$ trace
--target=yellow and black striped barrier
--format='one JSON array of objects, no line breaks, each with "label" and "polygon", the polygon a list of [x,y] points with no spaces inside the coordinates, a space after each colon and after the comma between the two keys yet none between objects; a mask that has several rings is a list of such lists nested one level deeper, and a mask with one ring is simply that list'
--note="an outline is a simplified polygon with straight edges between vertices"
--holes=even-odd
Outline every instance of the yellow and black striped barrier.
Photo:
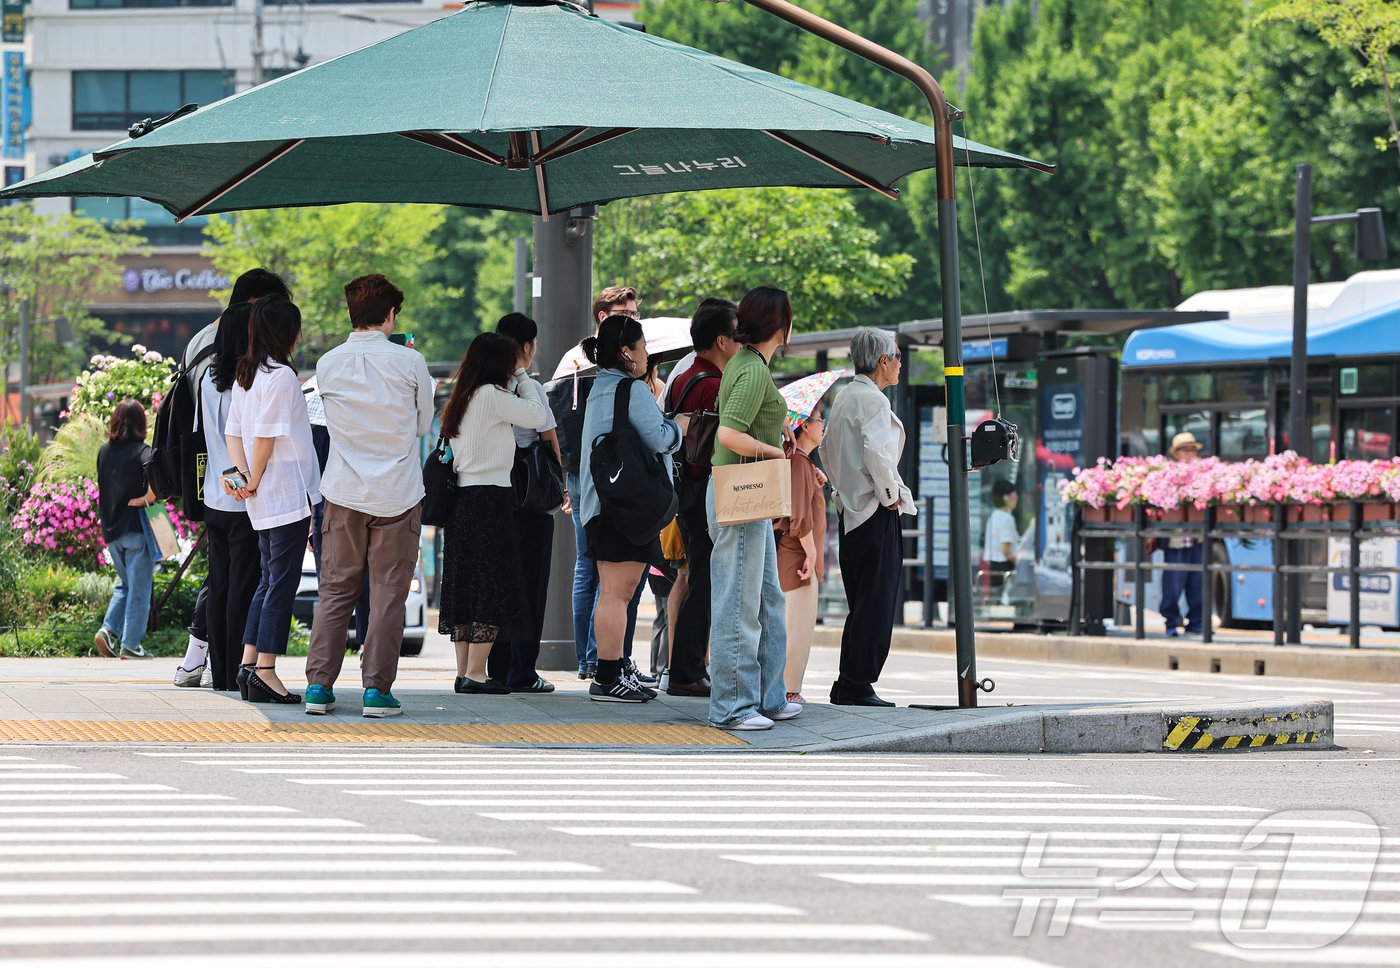
[{"label": "yellow and black striped barrier", "polygon": [[1321,731],[1297,727],[1313,725],[1309,718],[1298,711],[1280,716],[1216,718],[1192,715],[1167,717],[1163,750],[1176,752],[1253,749],[1257,748],[1317,744],[1324,740]]}]

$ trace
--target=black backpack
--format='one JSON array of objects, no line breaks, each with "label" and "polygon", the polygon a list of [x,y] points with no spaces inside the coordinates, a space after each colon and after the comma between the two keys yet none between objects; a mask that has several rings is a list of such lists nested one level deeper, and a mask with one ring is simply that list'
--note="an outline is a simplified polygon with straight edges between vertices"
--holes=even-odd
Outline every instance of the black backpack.
[{"label": "black backpack", "polygon": [[650,450],[630,422],[629,407],[633,385],[640,381],[625,379],[615,387],[612,430],[595,438],[590,458],[590,471],[602,514],[610,525],[636,545],[643,545],[655,539],[677,513],[678,501],[671,477],[668,458]]},{"label": "black backpack", "polygon": [[181,365],[156,414],[151,455],[145,466],[148,484],[158,500],[181,498],[183,515],[192,520],[203,521],[202,482],[207,449],[204,445],[200,402],[190,384],[188,374],[214,355],[215,345],[203,348],[187,365]]},{"label": "black backpack", "polygon": [[580,471],[582,447],[583,423],[586,412],[587,399],[595,380],[593,375],[581,377],[575,375],[552,381],[545,387],[547,399],[557,425],[557,434],[565,471],[577,475]]}]

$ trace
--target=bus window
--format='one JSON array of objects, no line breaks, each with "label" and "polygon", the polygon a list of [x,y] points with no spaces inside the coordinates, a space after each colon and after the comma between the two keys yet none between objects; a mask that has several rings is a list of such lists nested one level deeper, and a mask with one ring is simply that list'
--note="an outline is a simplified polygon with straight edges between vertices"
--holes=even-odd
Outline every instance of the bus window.
[{"label": "bus window", "polygon": [[1337,370],[1337,387],[1339,396],[1374,397],[1389,397],[1395,395],[1394,376],[1394,367],[1389,364],[1360,364],[1353,366],[1339,366]]},{"label": "bus window", "polygon": [[1266,369],[1255,367],[1245,370],[1227,370],[1216,374],[1216,400],[1226,403],[1245,403],[1266,404],[1267,398],[1265,385],[1266,379]]},{"label": "bus window", "polygon": [[1167,404],[1200,403],[1210,402],[1213,398],[1213,383],[1212,374],[1208,372],[1173,372],[1163,375],[1162,403]]},{"label": "bus window", "polygon": [[1385,407],[1343,408],[1340,413],[1340,428],[1341,434],[1339,458],[1364,460],[1387,459],[1395,455],[1395,408],[1390,406]]},{"label": "bus window", "polygon": [[1268,456],[1268,412],[1265,408],[1242,410],[1224,410],[1219,413],[1219,443],[1218,456],[1224,460],[1242,460],[1250,458],[1262,458]]},{"label": "bus window", "polygon": [[1215,450],[1212,429],[1211,411],[1205,409],[1187,412],[1167,412],[1163,418],[1164,430],[1162,439],[1169,442],[1177,433],[1190,432],[1203,447],[1200,455],[1207,456],[1214,454]]}]

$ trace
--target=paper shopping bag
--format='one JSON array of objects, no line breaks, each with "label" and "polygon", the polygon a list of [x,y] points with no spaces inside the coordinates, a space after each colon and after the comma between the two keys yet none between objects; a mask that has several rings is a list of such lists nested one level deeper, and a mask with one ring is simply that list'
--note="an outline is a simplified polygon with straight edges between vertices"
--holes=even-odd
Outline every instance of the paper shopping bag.
[{"label": "paper shopping bag", "polygon": [[791,478],[790,461],[784,458],[717,466],[713,468],[715,496],[716,520],[719,525],[732,525],[764,520],[774,520],[791,514]]},{"label": "paper shopping bag", "polygon": [[147,544],[152,560],[158,562],[171,560],[178,557],[180,550],[178,536],[164,506],[159,503],[145,508],[145,528]]}]

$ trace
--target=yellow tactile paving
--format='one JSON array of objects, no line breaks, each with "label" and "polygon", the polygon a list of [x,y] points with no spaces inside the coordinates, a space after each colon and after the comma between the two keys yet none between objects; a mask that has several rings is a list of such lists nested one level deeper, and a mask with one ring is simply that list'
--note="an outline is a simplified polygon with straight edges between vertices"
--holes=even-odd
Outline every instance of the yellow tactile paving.
[{"label": "yellow tactile paving", "polygon": [[0,720],[0,741],[195,743],[524,743],[581,745],[694,746],[746,745],[743,740],[725,731],[704,726],[649,724],[463,724],[365,723],[169,722],[123,722],[68,720]]}]

